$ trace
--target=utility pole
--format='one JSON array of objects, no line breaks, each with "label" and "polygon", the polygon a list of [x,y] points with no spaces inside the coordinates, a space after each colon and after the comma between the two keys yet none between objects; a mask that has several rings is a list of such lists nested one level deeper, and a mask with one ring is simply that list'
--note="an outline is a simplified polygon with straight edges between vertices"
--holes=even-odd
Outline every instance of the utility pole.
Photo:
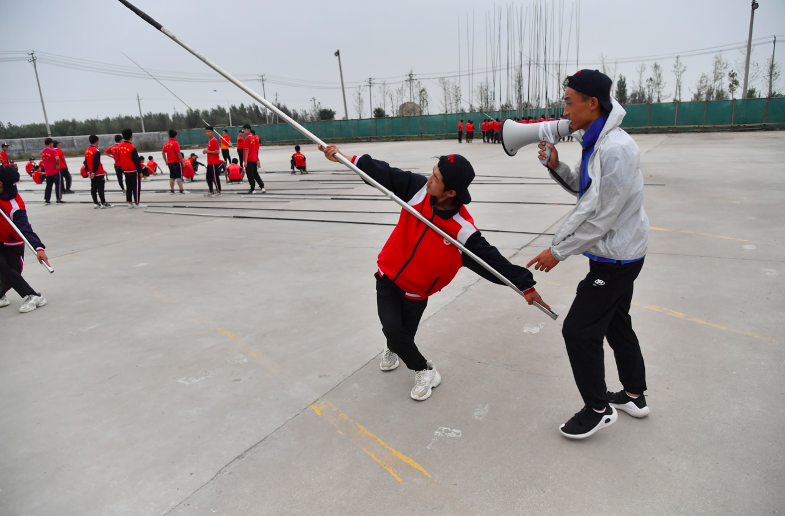
[{"label": "utility pole", "polygon": [[776,45],[776,36],[774,36],[773,45],[772,55],[770,64],[769,75],[769,86],[768,97],[770,98],[772,94],[772,90],[773,84],[772,86],[773,74],[774,60]]},{"label": "utility pole", "polygon": [[372,94],[372,88],[374,84],[373,82],[373,78],[369,78],[368,80],[369,92],[369,108],[370,114],[369,118],[373,118]]},{"label": "utility pole", "polygon": [[[266,97],[265,84],[265,76],[263,73],[260,77],[259,82],[261,82],[263,87],[263,92],[264,98],[268,98]],[[265,106],[265,120],[266,124],[267,124],[271,123],[269,121],[268,110]]]},{"label": "utility pole", "polygon": [[347,120],[349,119],[348,114],[348,109],[347,105],[345,92],[344,81],[342,73],[342,68],[340,54],[340,50],[336,50],[334,54],[338,58],[339,66],[339,70],[341,81],[342,88],[343,100],[345,111],[345,115],[344,119]]},{"label": "utility pole", "polygon": [[413,89],[412,91],[413,83],[413,78],[415,74],[413,74],[411,70],[410,71],[407,75],[408,79],[405,79],[405,82],[409,82],[410,88],[410,102],[413,102]]},{"label": "utility pole", "polygon": [[27,61],[32,62],[34,69],[40,97],[47,130],[47,134],[50,138],[52,135],[47,116],[39,78],[37,71],[36,61],[37,60],[34,51],[28,54],[32,57]]},{"label": "utility pole", "polygon": [[749,30],[746,55],[745,66],[745,70],[743,88],[742,98],[747,98],[748,88],[749,68],[751,56],[751,42],[753,31],[754,11],[758,8],[759,4],[756,0],[752,0],[751,5],[751,10]]},{"label": "utility pole", "polygon": [[142,133],[145,133],[144,123],[142,113],[139,94],[137,92],[137,99],[139,108],[141,124],[142,128]]}]

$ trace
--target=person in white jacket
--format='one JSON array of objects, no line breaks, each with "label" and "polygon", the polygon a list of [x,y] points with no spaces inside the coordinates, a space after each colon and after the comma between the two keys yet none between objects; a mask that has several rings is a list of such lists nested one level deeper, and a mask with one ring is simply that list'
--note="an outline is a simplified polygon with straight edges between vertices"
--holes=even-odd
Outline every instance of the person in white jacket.
[{"label": "person in white jacket", "polygon": [[[617,408],[639,419],[650,413],[643,394],[646,388],[644,359],[629,314],[633,293],[633,283],[641,271],[648,245],[649,222],[643,207],[643,178],[639,167],[640,153],[635,142],[620,126],[626,112],[610,95],[612,80],[597,70],[580,70],[570,78],[564,95],[566,116],[583,148],[581,161],[573,169],[560,161],[555,146],[547,145],[552,152],[546,164],[552,177],[577,198],[576,205],[555,235],[551,247],[538,255],[526,266],[547,272],[570,256],[582,254],[589,258],[590,272],[578,285],[575,299],[565,320],[562,331],[576,384],[584,402],[584,408],[559,428],[567,438],[582,439],[617,421]],[[603,341],[606,337],[613,351],[623,391],[608,393],[605,381]],[[545,145],[542,141],[538,158],[546,160]]]}]

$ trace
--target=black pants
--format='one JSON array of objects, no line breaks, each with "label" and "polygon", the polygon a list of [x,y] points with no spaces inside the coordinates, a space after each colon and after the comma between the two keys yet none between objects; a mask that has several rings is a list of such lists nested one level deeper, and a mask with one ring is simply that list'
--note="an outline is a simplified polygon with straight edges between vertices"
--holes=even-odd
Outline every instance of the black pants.
[{"label": "black pants", "polygon": [[458,133],[458,142],[461,143],[462,143],[462,141],[463,131],[459,130]]},{"label": "black pants", "polygon": [[466,134],[466,142],[469,143],[473,141],[474,132],[472,131],[467,131]]},{"label": "black pants", "polygon": [[244,149],[238,149],[238,158],[239,164],[241,168],[244,168]]},{"label": "black pants", "polygon": [[49,202],[51,197],[52,187],[54,186],[55,190],[56,200],[62,200],[61,180],[61,176],[59,172],[57,174],[51,175],[46,175],[45,200],[47,202]]},{"label": "black pants", "polygon": [[631,263],[625,264],[590,261],[590,273],[578,284],[576,297],[564,322],[562,331],[576,384],[586,405],[598,409],[607,406],[608,400],[605,379],[603,341],[605,337],[614,354],[620,381],[627,392],[640,395],[647,389],[645,378],[645,366],[638,340],[633,328],[629,311],[633,295],[633,284],[642,269],[644,259]]},{"label": "black pants", "polygon": [[0,297],[4,296],[8,291],[12,288],[23,298],[29,295],[38,295],[23,278],[22,275],[25,245],[9,246],[0,245]]},{"label": "black pants", "polygon": [[123,169],[119,166],[115,165],[114,168],[117,176],[118,182],[122,190],[125,191],[124,176]]},{"label": "black pants", "polygon": [[[94,176],[91,180],[91,195],[94,203],[96,204],[106,204],[105,195],[105,176],[101,175],[102,176]],[[100,199],[100,203],[99,202],[99,197]]]},{"label": "black pants", "polygon": [[403,291],[399,288],[387,277],[381,277],[376,273],[377,307],[382,329],[387,341],[387,346],[392,352],[396,353],[410,370],[417,371],[427,369],[427,362],[415,344],[414,338],[424,311],[427,305],[427,298],[423,300],[413,300],[406,297]]},{"label": "black pants", "polygon": [[221,149],[221,153],[224,160],[227,165],[231,164],[230,154],[229,149]]},{"label": "black pants", "polygon": [[124,172],[124,176],[126,187],[126,202],[131,203],[133,197],[133,202],[137,205],[140,201],[141,179],[139,174],[137,171],[129,172]]},{"label": "black pants", "polygon": [[493,131],[492,129],[487,131],[487,142],[492,143],[494,136],[494,129]]},{"label": "black pants", "polygon": [[210,193],[213,193],[213,183],[215,183],[215,191],[220,194],[221,190],[220,176],[223,169],[223,165],[217,165],[211,164],[207,165],[206,178],[208,186]]},{"label": "black pants", "polygon": [[255,187],[254,181],[258,182],[260,188],[264,189],[264,183],[261,178],[257,170],[258,166],[258,162],[252,161],[246,162],[246,171],[251,191],[254,191]]},{"label": "black pants", "polygon": [[61,168],[60,171],[61,177],[64,184],[64,191],[71,191],[72,180],[72,176],[67,168]]}]

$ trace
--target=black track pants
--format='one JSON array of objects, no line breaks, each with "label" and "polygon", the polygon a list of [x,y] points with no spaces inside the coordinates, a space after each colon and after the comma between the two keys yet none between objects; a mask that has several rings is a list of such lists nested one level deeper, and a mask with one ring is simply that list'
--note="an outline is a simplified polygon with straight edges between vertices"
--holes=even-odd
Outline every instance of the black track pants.
[{"label": "black track pants", "polygon": [[55,195],[57,200],[62,200],[61,177],[59,171],[57,174],[51,175],[46,175],[45,201],[49,202],[51,197],[52,188],[54,185],[55,191]]},{"label": "black track pants", "polygon": [[62,168],[60,171],[65,191],[70,191],[72,183],[72,176],[67,168]]},{"label": "black track pants", "polygon": [[250,190],[253,191],[255,187],[254,181],[258,182],[260,188],[264,189],[264,183],[261,178],[258,172],[258,162],[252,161],[246,162],[246,171],[248,179],[250,186]]},{"label": "black track pants", "polygon": [[406,298],[403,291],[399,288],[387,277],[380,277],[376,273],[377,307],[382,329],[387,341],[387,347],[399,356],[404,363],[410,370],[417,371],[427,369],[427,362],[415,344],[414,338],[424,311],[427,305],[427,298],[423,300],[414,300]]},{"label": "black track pants", "polygon": [[121,167],[115,165],[114,167],[121,190],[125,191],[124,174],[124,173]]},{"label": "black track pants", "polygon": [[629,311],[633,295],[633,284],[642,269],[644,259],[631,263],[625,264],[590,261],[590,273],[578,284],[576,297],[564,322],[562,331],[576,384],[585,404],[593,408],[599,409],[607,405],[608,401],[605,379],[603,341],[605,337],[614,354],[620,380],[625,390],[633,394],[642,394],[647,388],[645,378],[645,366],[638,340],[633,328]]},{"label": "black track pants", "polygon": [[94,176],[91,180],[91,194],[94,204],[105,204],[105,176],[101,175],[102,176]]},{"label": "black track pants", "polygon": [[138,171],[132,172],[124,172],[124,178],[126,186],[126,200],[129,204],[133,201],[137,205],[140,201],[141,179]]},{"label": "black track pants", "polygon": [[12,287],[22,299],[29,295],[37,294],[23,278],[22,275],[25,245],[9,246],[0,245],[0,297],[4,296]]},{"label": "black track pants", "polygon": [[229,149],[221,149],[221,153],[224,160],[227,165],[231,164],[230,154]]},{"label": "black track pants", "polygon": [[244,149],[237,149],[238,151],[238,161],[241,168],[244,168]]},{"label": "black track pants", "polygon": [[220,176],[222,172],[223,168],[221,165],[212,165],[207,165],[206,176],[209,191],[213,194],[213,184],[215,184],[215,191],[220,194],[221,190]]},{"label": "black track pants", "polygon": [[461,143],[462,143],[462,141],[463,131],[458,130],[458,142]]}]

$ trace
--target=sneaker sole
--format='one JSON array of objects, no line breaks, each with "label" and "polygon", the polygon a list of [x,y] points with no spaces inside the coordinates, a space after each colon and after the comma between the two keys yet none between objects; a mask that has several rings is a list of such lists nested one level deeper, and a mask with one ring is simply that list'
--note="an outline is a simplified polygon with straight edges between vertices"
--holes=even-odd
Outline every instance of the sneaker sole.
[{"label": "sneaker sole", "polygon": [[565,437],[570,439],[579,440],[584,439],[589,437],[601,429],[608,427],[615,423],[618,418],[618,412],[612,406],[613,412],[610,416],[603,416],[603,418],[599,424],[585,434],[568,434],[563,431],[564,424],[559,427],[560,433]]},{"label": "sneaker sole", "polygon": [[392,366],[388,367],[384,367],[380,362],[380,369],[383,371],[391,371],[398,368],[400,363],[399,359],[396,359],[395,363]]},{"label": "sneaker sole", "polygon": [[625,404],[608,403],[613,407],[626,413],[633,417],[638,418],[644,418],[650,414],[650,410],[648,406],[642,408],[638,408],[633,402],[629,402]]},{"label": "sneaker sole", "polygon": [[434,381],[431,385],[424,397],[420,398],[416,397],[410,392],[410,397],[416,401],[424,401],[428,399],[432,394],[432,389],[440,385],[441,381],[441,377],[437,371]]}]

